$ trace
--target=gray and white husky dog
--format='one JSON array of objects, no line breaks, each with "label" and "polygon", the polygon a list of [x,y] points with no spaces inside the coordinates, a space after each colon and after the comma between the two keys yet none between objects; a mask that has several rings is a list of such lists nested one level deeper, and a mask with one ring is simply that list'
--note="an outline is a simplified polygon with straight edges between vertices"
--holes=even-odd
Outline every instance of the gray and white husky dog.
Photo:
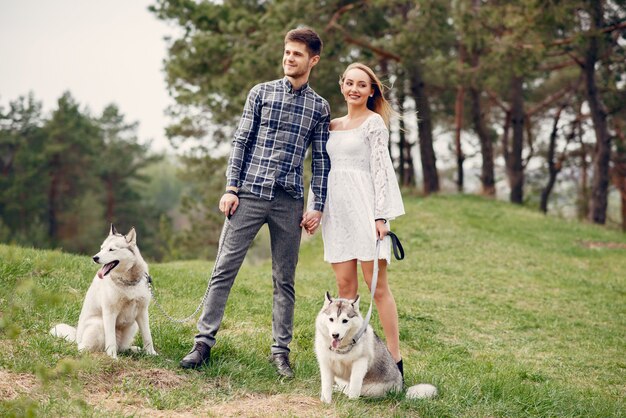
[{"label": "gray and white husky dog", "polygon": [[149,323],[148,308],[151,298],[151,294],[147,283],[148,267],[137,246],[135,229],[133,227],[125,236],[118,233],[112,224],[109,234],[102,244],[100,251],[93,258],[95,263],[102,265],[95,276],[85,296],[77,327],[75,328],[66,324],[58,324],[50,330],[50,334],[78,343],[78,350],[104,351],[115,360],[118,352],[129,350],[137,351],[138,347],[130,346],[138,330],[141,331],[144,351],[151,355],[156,355],[153,344]]},{"label": "gray and white husky dog", "polygon": [[[339,298],[333,299],[327,291],[324,305],[316,318],[315,350],[320,370],[321,380],[321,402],[330,403],[334,384],[352,400],[361,396],[380,397],[392,391],[401,391],[403,387],[402,375],[386,346],[375,333],[370,325],[358,341],[353,344],[353,338],[364,322],[359,310],[359,295],[353,300]],[[407,391],[406,398],[429,398],[437,395],[437,389],[428,383],[411,386]]]}]

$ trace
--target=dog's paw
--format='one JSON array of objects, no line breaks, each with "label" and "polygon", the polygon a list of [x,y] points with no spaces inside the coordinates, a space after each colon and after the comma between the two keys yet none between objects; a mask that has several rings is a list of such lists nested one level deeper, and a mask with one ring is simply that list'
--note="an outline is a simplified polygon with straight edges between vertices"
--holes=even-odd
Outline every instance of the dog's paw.
[{"label": "dog's paw", "polygon": [[344,392],[348,397],[350,399],[357,399],[360,397],[361,393],[361,389],[360,385],[349,385],[349,386],[345,388]]},{"label": "dog's paw", "polygon": [[154,347],[151,341],[149,344],[144,345],[143,352],[144,352],[149,355],[155,356],[158,355],[154,348]]},{"label": "dog's paw", "polygon": [[323,403],[330,404],[332,399],[331,395],[326,395],[322,394],[320,398],[321,402]]},{"label": "dog's paw", "polygon": [[357,399],[360,397],[360,393],[359,392],[355,392],[349,391],[347,394],[348,398],[352,400]]}]

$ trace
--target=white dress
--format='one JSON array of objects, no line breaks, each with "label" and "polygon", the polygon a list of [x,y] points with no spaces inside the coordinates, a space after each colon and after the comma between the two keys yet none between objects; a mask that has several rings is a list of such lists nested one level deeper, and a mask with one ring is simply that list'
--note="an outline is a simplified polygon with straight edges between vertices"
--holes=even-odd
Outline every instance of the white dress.
[{"label": "white dress", "polygon": [[[324,261],[335,263],[356,259],[360,261],[371,261],[375,259],[376,243],[376,234],[375,219],[380,218],[390,220],[404,214],[404,206],[388,149],[389,132],[380,114],[371,114],[359,127],[352,129],[331,131],[327,145],[327,151],[331,161],[327,193],[321,224],[324,246]],[[388,236],[381,243],[379,258],[390,262],[390,240]]]}]

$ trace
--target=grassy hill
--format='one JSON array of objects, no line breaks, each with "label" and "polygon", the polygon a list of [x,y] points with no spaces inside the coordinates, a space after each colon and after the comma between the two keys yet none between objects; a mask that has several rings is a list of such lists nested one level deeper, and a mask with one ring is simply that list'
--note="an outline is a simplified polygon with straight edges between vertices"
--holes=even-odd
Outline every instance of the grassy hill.
[{"label": "grassy hill", "polygon": [[[293,381],[279,381],[267,360],[271,338],[271,263],[246,263],[234,286],[210,367],[198,372],[178,369],[178,362],[192,346],[196,320],[182,325],[170,322],[152,305],[151,324],[158,358],[125,354],[116,362],[101,354],[79,354],[75,346],[47,335],[49,328],[60,321],[76,325],[83,298],[97,268],[88,257],[0,245],[0,415],[87,416],[431,416],[577,416],[610,417],[626,415],[626,236],[600,227],[546,217],[534,211],[472,196],[446,196],[425,199],[405,198],[408,215],[393,223],[393,230],[402,238],[407,258],[390,266],[390,280],[399,310],[406,383],[431,382],[441,390],[439,398],[426,401],[411,401],[396,393],[380,400],[351,401],[338,394],[330,407],[319,403],[319,374],[313,350],[314,321],[326,290],[336,293],[332,269],[322,261],[321,235],[303,242],[297,274],[297,300],[292,358],[297,378]],[[212,263],[201,261],[151,264],[158,300],[168,313],[179,318],[192,314],[204,294]],[[370,294],[362,284],[363,310],[367,309]],[[371,321],[380,334],[378,317]],[[94,254],[101,243],[93,244]]]}]

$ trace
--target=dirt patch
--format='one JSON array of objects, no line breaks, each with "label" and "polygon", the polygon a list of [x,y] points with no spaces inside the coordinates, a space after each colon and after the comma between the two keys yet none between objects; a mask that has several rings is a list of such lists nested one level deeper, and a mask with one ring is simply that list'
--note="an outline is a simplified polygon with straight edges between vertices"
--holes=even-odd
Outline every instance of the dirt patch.
[{"label": "dirt patch", "polygon": [[164,369],[138,369],[140,370],[126,371],[122,371],[117,374],[116,380],[121,381],[127,379],[149,382],[151,386],[161,389],[172,389],[180,386],[186,382],[186,378],[170,370]]},{"label": "dirt patch", "polygon": [[[244,393],[227,401],[217,403],[212,399],[208,398],[199,406],[192,409],[172,410],[159,410],[149,406],[149,400],[136,392],[125,390],[125,385],[147,385],[164,390],[170,390],[180,388],[190,383],[187,378],[167,369],[147,369],[143,370],[122,370],[107,372],[96,375],[82,375],[78,378],[84,383],[82,392],[75,393],[88,404],[100,411],[142,417],[173,417],[178,418],[202,416],[237,417],[264,417],[287,416],[310,417],[335,417],[332,411],[327,410],[317,398],[307,396],[283,394],[272,395],[253,393]],[[0,370],[0,399],[11,400],[24,396],[33,398],[42,393],[40,381],[33,374],[17,373]]]},{"label": "dirt patch", "polygon": [[[123,385],[128,382],[134,386],[141,385],[148,385],[155,388],[167,390],[177,388],[183,386],[186,382],[186,378],[172,371],[164,369],[139,369],[137,370],[122,370],[105,373],[93,376],[86,376],[82,379],[85,383],[85,390],[90,398],[97,402],[99,398],[110,398],[114,392],[123,392]],[[111,390],[116,387],[120,390]]]},{"label": "dirt patch", "polygon": [[0,369],[0,399],[9,400],[13,400],[23,395],[29,396],[39,384],[39,382],[34,375],[22,373],[12,373]]},{"label": "dirt patch", "polygon": [[98,393],[90,393],[85,397],[85,401],[99,411],[118,414],[125,416],[147,417],[156,418],[175,417],[179,418],[188,417],[194,417],[204,415],[197,409],[185,411],[160,410],[153,408],[147,407],[147,402],[145,399],[138,397],[134,394],[125,395],[118,392],[100,392]]},{"label": "dirt patch", "polygon": [[586,248],[593,249],[601,249],[605,248],[610,249],[626,249],[626,243],[611,242],[589,241],[579,241],[580,245]]},{"label": "dirt patch", "polygon": [[159,410],[142,405],[142,400],[133,401],[119,394],[112,394],[104,398],[97,399],[89,398],[85,400],[99,410],[140,417],[174,417],[179,418],[203,416],[230,417],[258,417],[256,418],[283,416],[312,417],[338,417],[331,411],[325,410],[318,400],[309,397],[288,395],[274,395],[270,396],[257,394],[248,394],[241,398],[235,399],[224,403],[214,404],[207,401],[203,406],[189,410]]},{"label": "dirt patch", "polygon": [[328,411],[324,411],[319,400],[314,398],[302,396],[288,395],[275,395],[247,394],[242,398],[210,407],[208,411],[211,414],[222,417],[264,417],[287,416],[310,417],[324,416],[331,417],[336,415],[327,415]]}]

